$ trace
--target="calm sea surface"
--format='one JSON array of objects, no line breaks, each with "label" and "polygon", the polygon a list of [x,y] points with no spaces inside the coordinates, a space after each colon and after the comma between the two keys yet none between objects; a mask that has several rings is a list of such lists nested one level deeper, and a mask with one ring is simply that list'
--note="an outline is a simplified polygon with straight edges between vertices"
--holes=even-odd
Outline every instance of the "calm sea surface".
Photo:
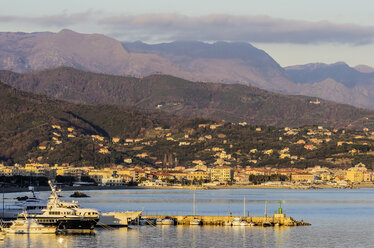
[{"label": "calm sea surface", "polygon": [[[95,235],[7,235],[4,241],[0,241],[0,247],[39,247],[43,248],[66,247],[202,247],[374,247],[374,189],[326,190],[251,189],[250,189],[237,189],[233,190],[210,190],[196,191],[196,210],[199,215],[218,215],[227,216],[228,208],[235,215],[243,215],[243,199],[246,198],[246,213],[255,216],[263,216],[265,200],[268,200],[268,213],[269,217],[279,206],[278,200],[282,200],[282,206],[287,215],[299,220],[303,220],[312,224],[312,226],[292,227],[255,227],[163,226],[138,226],[110,230],[104,229],[97,229]],[[193,191],[187,190],[110,190],[106,191],[85,191],[92,197],[78,200],[82,207],[93,208],[103,211],[144,210],[145,214],[191,215],[193,210]],[[14,197],[26,195],[24,193],[5,194],[6,202],[12,202]],[[63,200],[73,200],[68,196],[72,192],[63,192]],[[40,197],[48,197],[49,192],[41,192]]]}]

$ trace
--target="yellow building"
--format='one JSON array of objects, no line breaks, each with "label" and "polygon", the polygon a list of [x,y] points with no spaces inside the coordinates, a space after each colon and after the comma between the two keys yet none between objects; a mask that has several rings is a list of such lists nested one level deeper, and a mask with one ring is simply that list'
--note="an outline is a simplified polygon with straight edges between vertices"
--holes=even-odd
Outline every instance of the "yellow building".
[{"label": "yellow building", "polygon": [[349,169],[346,173],[346,179],[352,182],[363,182],[364,180],[364,173],[362,171],[352,170]]},{"label": "yellow building", "polygon": [[292,174],[291,176],[291,180],[297,182],[314,182],[315,178],[316,177],[312,174],[308,173],[301,173],[297,174]]},{"label": "yellow building", "polygon": [[210,176],[211,182],[217,181],[223,183],[232,182],[233,178],[234,171],[233,170],[230,166],[219,166],[214,168],[213,169],[212,167]]},{"label": "yellow building", "polygon": [[205,171],[201,170],[198,170],[194,171],[189,174],[187,174],[187,179],[191,181],[196,180],[200,181],[201,180],[208,180],[210,177],[209,173]]},{"label": "yellow building", "polygon": [[356,167],[349,168],[346,173],[346,179],[352,182],[363,182],[364,180],[364,174],[367,170],[365,165],[361,163],[358,164],[354,166]]},{"label": "yellow building", "polygon": [[14,167],[6,166],[2,165],[4,164],[0,164],[0,176],[11,176],[15,174],[16,173],[14,173],[16,169]]}]

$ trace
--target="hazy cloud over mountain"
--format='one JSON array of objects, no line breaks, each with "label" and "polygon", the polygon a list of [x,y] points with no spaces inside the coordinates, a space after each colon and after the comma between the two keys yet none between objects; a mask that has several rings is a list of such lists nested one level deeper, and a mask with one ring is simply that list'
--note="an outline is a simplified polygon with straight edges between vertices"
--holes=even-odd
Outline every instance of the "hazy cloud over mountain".
[{"label": "hazy cloud over mountain", "polygon": [[18,16],[6,15],[0,16],[0,22],[12,23],[12,22],[32,24],[49,27],[68,27],[73,28],[80,25],[93,25],[99,30],[105,30],[105,33],[123,40],[141,40],[146,41],[159,40],[191,40],[214,41],[218,40],[239,41],[267,43],[286,43],[301,44],[324,43],[334,43],[360,45],[372,43],[374,35],[374,26],[363,26],[355,24],[338,24],[327,21],[314,22],[306,21],[275,18],[263,15],[249,16],[244,16],[221,14],[212,14],[195,17],[180,14],[166,13],[162,14],[112,15],[100,11],[90,10],[82,12],[69,13],[65,11],[58,14],[54,14],[41,16]]},{"label": "hazy cloud over mountain", "polygon": [[33,16],[35,17],[27,16],[14,16],[10,15],[6,16],[0,16],[0,22],[11,22],[35,24],[43,26],[65,27],[90,21],[94,21],[94,15],[100,12],[89,10],[88,11],[76,13],[72,13],[70,14],[66,12],[62,12],[61,14],[48,15],[42,16]]},{"label": "hazy cloud over mountain", "polygon": [[160,34],[165,36],[169,36],[171,40],[227,40],[269,43],[292,43],[303,44],[329,42],[357,44],[365,44],[373,42],[374,32],[374,26],[362,26],[351,24],[336,24],[326,21],[316,22],[312,22],[274,18],[267,16],[238,16],[221,14],[196,17],[191,17],[178,14],[143,14],[141,15],[124,15],[120,16],[103,18],[98,22],[112,28],[124,30],[124,34],[128,31],[133,29],[155,35]]}]

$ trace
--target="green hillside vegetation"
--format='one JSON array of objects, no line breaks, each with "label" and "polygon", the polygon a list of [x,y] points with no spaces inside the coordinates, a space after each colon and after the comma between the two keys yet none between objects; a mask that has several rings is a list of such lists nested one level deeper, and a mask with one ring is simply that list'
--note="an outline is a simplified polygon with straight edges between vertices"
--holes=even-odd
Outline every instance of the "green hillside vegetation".
[{"label": "green hillside vegetation", "polygon": [[65,67],[60,68],[52,69],[23,74],[19,74],[8,71],[0,71],[0,80],[13,87],[27,91],[46,95],[51,97],[74,102],[94,104],[114,104],[146,110],[155,110],[190,117],[202,117],[233,122],[240,122],[244,121],[250,124],[261,125],[286,126],[296,127],[306,125],[321,125],[341,128],[345,127],[361,129],[365,127],[374,127],[374,112],[369,110],[357,108],[347,105],[320,100],[320,104],[310,103],[316,99],[312,97],[281,95],[249,86],[193,82],[166,75],[153,75],[143,78],[116,76],[87,72]]},{"label": "green hillside vegetation", "polygon": [[193,166],[198,159],[210,167],[223,164],[235,167],[288,167],[303,168],[318,165],[332,167],[347,168],[359,162],[363,162],[370,168],[374,168],[374,137],[370,129],[360,130],[347,130],[313,126],[305,126],[291,129],[271,126],[248,125],[244,123],[239,124],[198,118],[188,119],[156,111],[141,112],[119,106],[74,104],[17,90],[0,83],[0,103],[2,107],[0,113],[0,160],[8,164],[34,162],[54,164],[68,163],[75,166],[94,166],[98,168],[116,165],[126,166],[133,165],[158,167]]},{"label": "green hillside vegetation", "polygon": [[[0,160],[7,161],[27,161],[27,159],[38,151],[38,146],[48,143],[48,149],[56,146],[50,144],[53,136],[59,140],[64,141],[62,145],[51,151],[51,158],[58,158],[55,162],[60,162],[65,161],[66,157],[72,156],[76,159],[66,159],[69,161],[78,161],[82,159],[83,154],[77,154],[76,148],[81,148],[87,152],[89,151],[87,147],[91,144],[89,136],[95,134],[105,137],[115,137],[140,136],[144,135],[147,128],[151,128],[155,126],[169,127],[178,122],[180,118],[158,113],[140,113],[134,110],[124,108],[119,106],[99,105],[90,105],[74,104],[48,98],[44,96],[27,93],[17,90],[0,83],[0,103],[1,107],[0,114]],[[82,138],[76,139],[67,139],[68,127],[74,128],[74,135]],[[59,125],[62,130],[57,130],[53,129],[52,125]],[[87,153],[85,160],[94,156],[91,154]],[[56,133],[61,136],[54,136],[53,133]]]}]

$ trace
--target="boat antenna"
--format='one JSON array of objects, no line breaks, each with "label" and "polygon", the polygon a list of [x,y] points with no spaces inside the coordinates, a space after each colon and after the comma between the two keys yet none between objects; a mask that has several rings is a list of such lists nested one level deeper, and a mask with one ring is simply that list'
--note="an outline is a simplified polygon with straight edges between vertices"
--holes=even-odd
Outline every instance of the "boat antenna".
[{"label": "boat antenna", "polygon": [[52,184],[51,180],[48,181],[48,182],[52,192],[53,198],[53,203],[56,204],[57,204],[57,203],[59,199],[58,195],[56,191],[56,186]]}]

